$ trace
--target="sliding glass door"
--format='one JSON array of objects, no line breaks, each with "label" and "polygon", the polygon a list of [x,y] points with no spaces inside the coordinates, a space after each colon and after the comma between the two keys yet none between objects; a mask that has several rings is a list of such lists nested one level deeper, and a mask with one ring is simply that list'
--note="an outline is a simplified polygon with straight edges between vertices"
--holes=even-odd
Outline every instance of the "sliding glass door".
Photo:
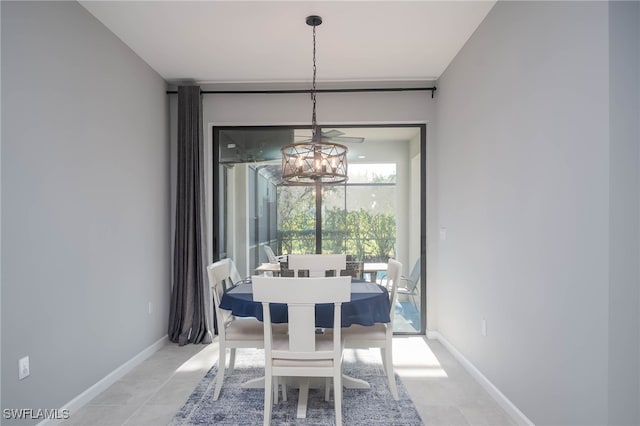
[{"label": "sliding glass door", "polygon": [[[215,258],[232,257],[243,277],[253,274],[256,267],[268,260],[264,246],[268,246],[278,255],[309,253],[345,253],[348,257],[348,268],[353,268],[358,277],[384,284],[386,276],[384,266],[390,257],[403,262],[403,275],[409,276],[415,264],[425,265],[426,241],[424,217],[426,209],[423,185],[426,172],[423,157],[426,142],[424,125],[408,126],[362,127],[334,127],[321,129],[327,138],[335,138],[349,149],[348,182],[335,185],[289,186],[281,180],[280,148],[289,143],[305,141],[310,137],[310,129],[287,127],[216,127],[213,132],[214,196],[213,230]],[[425,328],[424,296],[425,292],[424,267],[419,265],[419,282],[414,293],[402,295],[397,310],[396,332],[423,333]]]}]

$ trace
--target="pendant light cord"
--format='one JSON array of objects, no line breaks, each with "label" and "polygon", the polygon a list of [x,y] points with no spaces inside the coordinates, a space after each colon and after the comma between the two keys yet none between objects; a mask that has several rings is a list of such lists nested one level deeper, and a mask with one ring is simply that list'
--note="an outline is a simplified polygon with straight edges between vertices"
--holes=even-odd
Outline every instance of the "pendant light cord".
[{"label": "pendant light cord", "polygon": [[313,107],[312,108],[312,144],[320,140],[317,134],[317,129],[316,106],[316,75],[317,71],[316,62],[316,25],[313,25],[313,71],[312,90],[311,94]]}]

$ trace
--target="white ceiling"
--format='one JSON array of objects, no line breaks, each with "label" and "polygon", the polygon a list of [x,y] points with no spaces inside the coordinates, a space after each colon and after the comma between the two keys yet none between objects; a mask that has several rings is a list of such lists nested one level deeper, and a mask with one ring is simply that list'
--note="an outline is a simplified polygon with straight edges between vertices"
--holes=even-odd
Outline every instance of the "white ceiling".
[{"label": "white ceiling", "polygon": [[492,7],[496,1],[209,1],[80,1],[82,5],[170,83],[188,80],[201,84],[213,83],[261,83],[310,82],[312,75],[312,30],[305,22],[306,15],[317,14],[323,18],[323,23],[317,29],[317,79],[320,86],[324,82],[365,82],[432,81],[440,76]]}]

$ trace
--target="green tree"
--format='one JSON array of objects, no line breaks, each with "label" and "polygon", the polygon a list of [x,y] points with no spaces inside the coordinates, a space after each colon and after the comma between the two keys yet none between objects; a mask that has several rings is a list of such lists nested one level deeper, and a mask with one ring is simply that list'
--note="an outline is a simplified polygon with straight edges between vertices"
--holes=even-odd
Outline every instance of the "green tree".
[{"label": "green tree", "polygon": [[385,262],[390,257],[394,255],[394,247],[396,236],[396,227],[395,216],[388,214],[376,214],[371,219],[369,230],[369,239],[373,242],[375,247],[374,252],[377,261]]},{"label": "green tree", "polygon": [[347,230],[347,238],[348,242],[347,247],[348,253],[353,254],[356,259],[361,260],[365,260],[367,257],[366,242],[363,237],[368,233],[368,223],[370,220],[370,213],[361,208],[361,209],[354,211],[347,212],[347,218],[346,222]]},{"label": "green tree", "polygon": [[[394,215],[387,213],[373,213],[362,208],[348,212],[339,207],[333,207],[324,211],[323,226],[323,251],[329,253],[346,253],[352,255],[357,260],[386,262],[389,257],[394,255],[394,248],[396,237],[396,224]],[[282,254],[295,253],[313,253],[315,249],[315,199],[312,187],[286,187],[278,193],[278,212],[279,218],[278,231],[279,249]]]},{"label": "green tree", "polygon": [[278,192],[277,208],[278,210],[278,232],[279,250],[281,254],[296,253],[309,253],[315,251],[315,220],[313,195],[313,188],[309,187],[282,187]]},{"label": "green tree", "polygon": [[347,236],[346,213],[344,209],[335,207],[331,209],[323,211],[323,252],[330,253],[344,253],[346,248],[345,244]]}]

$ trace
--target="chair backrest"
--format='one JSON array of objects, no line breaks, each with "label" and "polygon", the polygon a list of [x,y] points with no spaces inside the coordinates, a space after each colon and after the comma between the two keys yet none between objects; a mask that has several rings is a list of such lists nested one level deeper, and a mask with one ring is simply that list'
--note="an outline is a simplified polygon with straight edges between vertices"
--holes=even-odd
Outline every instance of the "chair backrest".
[{"label": "chair backrest", "polygon": [[389,281],[391,281],[390,306],[390,322],[392,325],[394,321],[395,311],[395,307],[397,299],[397,292],[398,284],[400,280],[402,268],[402,264],[394,259],[389,259],[387,267],[387,285],[389,288]]},{"label": "chair backrest", "polygon": [[363,276],[364,261],[351,261],[347,260],[345,270],[341,271],[341,275],[345,276],[347,275],[357,279],[362,280]]},{"label": "chair backrest", "polygon": [[408,290],[414,290],[420,280],[421,268],[421,260],[422,259],[418,258],[409,276],[407,279],[408,282],[407,287]]},{"label": "chair backrest", "polygon": [[309,277],[326,277],[326,271],[333,271],[333,276],[339,276],[341,271],[346,269],[346,254],[303,254],[301,255],[288,255],[288,268],[294,271],[294,276],[298,277],[301,270],[309,270]]},{"label": "chair backrest", "polygon": [[[289,359],[322,359],[333,358],[337,349],[340,345],[341,321],[341,303],[350,300],[350,289],[351,277],[291,278],[256,276],[252,277],[254,301],[260,301],[263,305],[263,319],[265,326],[265,351],[271,353],[272,358]],[[334,336],[333,347],[327,350],[317,350],[316,346],[315,319],[315,304],[334,303]],[[269,307],[269,303],[286,303],[288,307],[288,331],[289,347],[282,350],[272,350],[271,339],[271,319]]]},{"label": "chair backrest", "polygon": [[224,310],[219,307],[221,300],[223,294],[226,286],[232,285],[231,274],[233,268],[235,268],[231,259],[226,258],[213,263],[207,267],[209,282],[213,295],[214,301],[214,308],[218,329],[218,333],[221,339],[225,339],[225,326],[233,317],[230,311]]},{"label": "chair backrest", "polygon": [[234,261],[232,259],[228,258],[227,259],[225,259],[229,261],[229,276],[231,280],[230,282],[226,282],[226,287],[224,288],[227,288],[231,285],[236,284],[241,281],[242,281],[242,277],[238,271]]},{"label": "chair backrest", "polygon": [[275,264],[279,263],[277,258],[275,254],[270,246],[265,244],[263,247],[264,251],[267,256],[269,263]]}]

